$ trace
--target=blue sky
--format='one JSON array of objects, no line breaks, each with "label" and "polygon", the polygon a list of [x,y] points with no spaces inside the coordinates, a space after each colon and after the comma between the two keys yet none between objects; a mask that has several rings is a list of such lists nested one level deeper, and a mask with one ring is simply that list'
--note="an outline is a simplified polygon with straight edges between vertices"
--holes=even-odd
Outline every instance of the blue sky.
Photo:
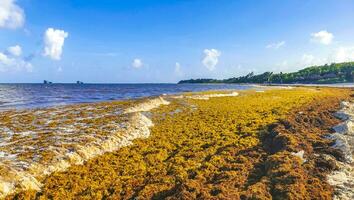
[{"label": "blue sky", "polygon": [[45,79],[55,82],[73,82],[80,80],[85,82],[110,83],[176,82],[181,79],[196,78],[225,78],[247,74],[252,71],[256,73],[267,71],[294,71],[305,66],[354,60],[354,1],[344,0],[295,0],[291,1],[271,0],[260,1],[256,0],[233,1],[229,0],[158,0],[52,0],[48,1],[32,0],[0,0],[0,82],[40,82]]}]

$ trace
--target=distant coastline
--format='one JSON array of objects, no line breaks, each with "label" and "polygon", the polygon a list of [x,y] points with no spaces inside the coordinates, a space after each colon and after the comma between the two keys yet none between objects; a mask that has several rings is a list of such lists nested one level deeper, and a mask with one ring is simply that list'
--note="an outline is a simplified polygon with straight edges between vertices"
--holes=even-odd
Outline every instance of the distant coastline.
[{"label": "distant coastline", "polygon": [[195,83],[219,83],[256,84],[322,84],[354,83],[354,62],[345,62],[343,63],[336,63],[328,64],[320,66],[313,66],[300,70],[296,72],[288,73],[283,73],[265,72],[261,74],[256,75],[252,72],[244,76],[236,77],[225,79],[220,80],[216,79],[196,79],[182,80],[178,82],[178,84]]}]

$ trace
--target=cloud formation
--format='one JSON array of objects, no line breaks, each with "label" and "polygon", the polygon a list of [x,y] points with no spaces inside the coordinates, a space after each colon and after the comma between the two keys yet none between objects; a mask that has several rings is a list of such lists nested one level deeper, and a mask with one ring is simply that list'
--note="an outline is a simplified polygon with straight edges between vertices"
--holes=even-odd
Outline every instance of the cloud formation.
[{"label": "cloud formation", "polygon": [[268,49],[278,49],[286,44],[286,42],[284,41],[280,41],[280,42],[268,44],[266,47]]},{"label": "cloud formation", "polygon": [[65,39],[66,38],[68,37],[68,33],[63,30],[48,28],[45,33],[44,36],[44,45],[45,43],[44,52],[43,56],[47,56],[54,60],[60,60],[61,58],[62,53]]},{"label": "cloud formation", "polygon": [[137,58],[135,58],[132,63],[132,67],[137,68],[141,68],[143,65],[143,63],[141,59]]},{"label": "cloud formation", "polygon": [[22,9],[17,5],[15,4],[15,0],[1,0],[0,3],[0,28],[5,28],[14,29],[22,27],[24,23],[25,19],[24,13]]},{"label": "cloud formation", "polygon": [[354,61],[354,47],[338,47],[340,48],[336,49],[331,59],[333,63],[334,62],[345,62]]},{"label": "cloud formation", "polygon": [[175,65],[175,70],[174,71],[177,76],[182,76],[183,74],[180,63],[178,62],[176,62]]},{"label": "cloud formation", "polygon": [[312,54],[303,54],[303,55],[300,61],[300,65],[304,67],[313,66],[315,66],[332,63],[350,62],[354,61],[354,47],[338,47],[340,48],[333,49],[328,55],[323,57],[311,55]]},{"label": "cloud formation", "polygon": [[300,61],[300,66],[305,67],[316,66],[323,65],[327,63],[331,63],[331,61],[330,57],[323,57],[315,56],[311,54],[303,54],[303,55]]},{"label": "cloud formation", "polygon": [[215,49],[205,49],[204,52],[205,56],[202,61],[203,65],[210,71],[213,71],[218,62],[218,57],[221,56],[221,52],[219,50]]},{"label": "cloud formation", "polygon": [[22,53],[22,48],[18,45],[14,45],[16,46],[12,46],[8,47],[7,51],[9,51],[7,52],[14,56],[20,56]]},{"label": "cloud formation", "polygon": [[325,30],[321,30],[323,31],[320,31],[316,33],[312,33],[311,36],[311,41],[322,44],[327,45],[331,44],[333,40],[334,37],[333,34]]},{"label": "cloud formation", "polygon": [[5,53],[0,52],[0,72],[15,71],[20,71],[24,70],[30,72],[32,72],[33,66],[32,68],[32,64],[22,59],[18,56],[11,54],[8,55]]}]

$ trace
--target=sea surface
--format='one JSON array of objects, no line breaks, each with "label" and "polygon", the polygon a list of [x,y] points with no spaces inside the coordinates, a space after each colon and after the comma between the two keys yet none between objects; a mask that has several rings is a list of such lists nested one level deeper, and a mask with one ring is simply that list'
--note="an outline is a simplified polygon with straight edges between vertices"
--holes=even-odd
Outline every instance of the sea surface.
[{"label": "sea surface", "polygon": [[73,104],[106,101],[132,99],[141,97],[156,96],[164,94],[176,94],[184,92],[193,92],[211,90],[222,90],[233,89],[242,90],[251,88],[252,86],[232,84],[0,84],[0,110],[16,109],[33,108],[37,108]]}]

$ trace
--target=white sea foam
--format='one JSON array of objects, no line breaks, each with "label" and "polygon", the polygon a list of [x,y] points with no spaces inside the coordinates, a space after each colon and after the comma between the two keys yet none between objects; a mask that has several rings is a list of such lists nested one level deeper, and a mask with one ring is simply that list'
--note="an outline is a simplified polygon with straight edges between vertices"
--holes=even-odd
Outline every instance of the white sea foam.
[{"label": "white sea foam", "polygon": [[334,199],[341,200],[350,200],[354,199],[354,158],[353,160],[354,152],[354,107],[354,103],[346,102],[341,103],[342,109],[335,115],[346,121],[334,127],[335,133],[330,136],[335,139],[335,143],[334,147],[340,149],[344,153],[345,157],[345,162],[337,162],[338,167],[339,165],[339,170],[333,172],[328,176],[328,180],[329,184],[333,185],[335,190],[335,194]]},{"label": "white sea foam", "polygon": [[240,94],[236,92],[231,92],[233,93],[223,93],[207,94],[197,95],[185,96],[186,98],[202,100],[209,100],[210,98],[221,97],[232,97],[237,96]]},{"label": "white sea foam", "polygon": [[240,93],[233,91],[235,92],[227,93],[222,93],[204,94],[200,94],[182,95],[174,95],[169,98],[180,99],[186,98],[190,99],[205,100],[209,100],[210,98],[221,97],[232,97],[240,95],[238,94]]},{"label": "white sea foam", "polygon": [[168,105],[169,103],[169,102],[165,100],[161,97],[159,97],[157,98],[151,99],[147,101],[134,106],[125,110],[123,113],[143,112],[149,111],[160,106],[161,105]]},{"label": "white sea foam", "polygon": [[[33,130],[23,130],[28,126],[21,124],[15,124],[21,128],[19,133],[12,132],[8,127],[1,127],[0,121],[0,133],[3,139],[9,134],[21,136],[21,140],[7,141],[0,149],[0,168],[8,173],[0,175],[0,199],[11,193],[20,190],[40,190],[41,186],[40,180],[51,173],[59,171],[64,171],[72,165],[78,165],[82,164],[86,161],[106,152],[111,152],[125,146],[131,145],[134,139],[141,138],[147,138],[150,134],[150,129],[153,125],[152,121],[142,113],[158,107],[161,105],[166,105],[170,103],[159,96],[159,98],[151,99],[129,108],[122,112],[117,116],[115,107],[107,109],[107,106],[100,106],[93,104],[85,107],[63,108],[61,110],[39,111],[28,113],[17,113],[12,115],[15,122],[20,121],[15,117],[24,116],[31,114],[40,119],[44,118],[56,123],[61,123],[56,127],[51,129],[47,123],[43,123],[45,127],[43,129],[38,128],[37,132]],[[17,159],[17,154],[30,152],[33,157],[23,161]],[[54,156],[46,161],[40,161],[42,151]],[[68,118],[71,119],[70,123],[65,123]],[[106,121],[99,121],[102,119],[106,119]],[[86,116],[92,114],[96,116]],[[32,147],[36,146],[36,148],[27,148]],[[90,113],[86,112],[90,109]],[[84,115],[86,117],[78,117]],[[82,120],[89,120],[85,122]]]}]

